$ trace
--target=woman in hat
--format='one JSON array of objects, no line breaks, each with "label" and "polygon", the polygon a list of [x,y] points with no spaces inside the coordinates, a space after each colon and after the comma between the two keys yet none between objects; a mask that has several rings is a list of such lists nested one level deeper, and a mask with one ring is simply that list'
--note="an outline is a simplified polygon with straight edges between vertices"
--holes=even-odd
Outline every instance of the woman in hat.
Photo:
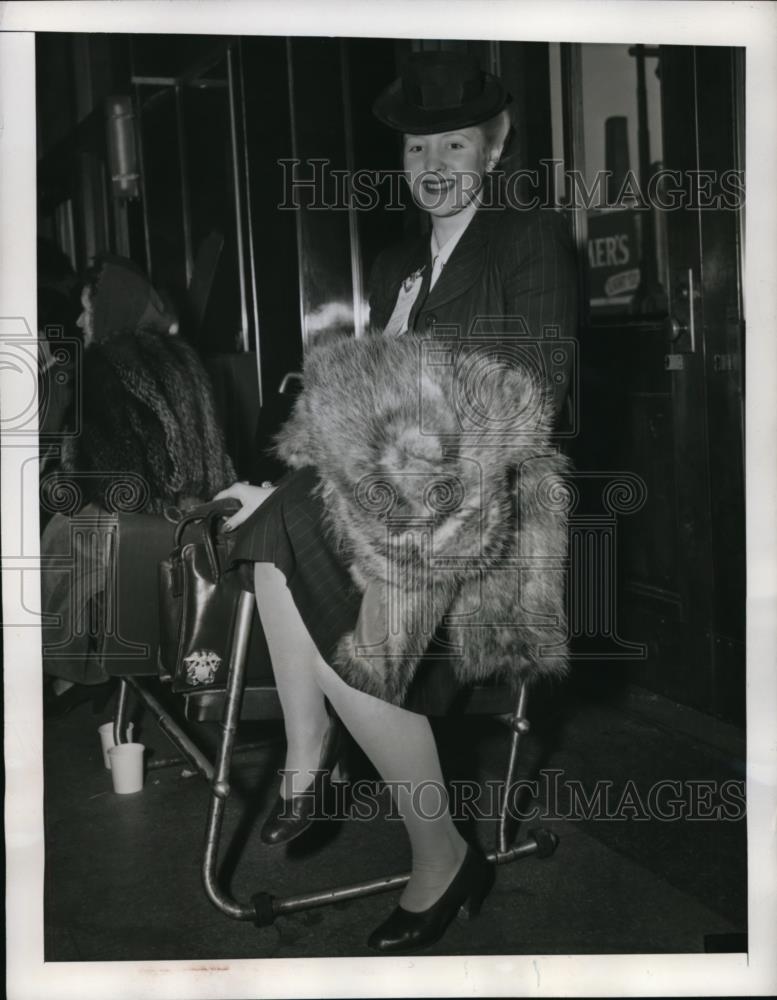
[{"label": "woman in hat", "polygon": [[[533,386],[541,381],[544,429],[566,394],[570,363],[544,341],[546,329],[557,345],[574,334],[576,273],[570,240],[559,215],[550,211],[522,212],[498,201],[500,186],[493,181],[509,129],[508,95],[498,78],[482,72],[471,57],[444,51],[412,55],[401,77],[374,102],[375,116],[404,136],[403,162],[414,200],[431,219],[431,234],[383,252],[373,270],[370,293],[371,328],[382,337],[352,343],[305,365],[305,390],[289,426],[282,433],[282,455],[298,468],[273,488],[237,484],[219,495],[239,498],[244,506],[226,525],[229,530],[239,527],[233,558],[253,566],[253,587],[271,655],[286,726],[287,750],[279,798],[261,833],[266,844],[286,843],[308,828],[321,792],[316,775],[334,768],[340,751],[339,718],[393,791],[412,845],[412,871],[397,908],[370,936],[369,945],[380,952],[403,952],[438,941],[460,907],[475,913],[493,883],[493,870],[479,850],[462,839],[446,807],[437,808],[444,781],[427,712],[431,680],[435,682],[435,708],[450,702],[462,675],[435,660],[426,665],[423,656],[441,640],[438,630],[409,656],[360,661],[342,656],[345,636],[351,648],[378,643],[387,603],[386,583],[369,578],[369,562],[380,543],[357,534],[362,511],[351,502],[365,480],[348,479],[356,473],[329,465],[363,458],[367,472],[371,455],[392,453],[397,472],[439,468],[437,446],[419,438],[392,391],[400,396],[414,339],[444,329],[447,337],[487,344],[489,363],[533,371]],[[437,406],[448,390],[436,382],[434,442],[448,415]]]}]

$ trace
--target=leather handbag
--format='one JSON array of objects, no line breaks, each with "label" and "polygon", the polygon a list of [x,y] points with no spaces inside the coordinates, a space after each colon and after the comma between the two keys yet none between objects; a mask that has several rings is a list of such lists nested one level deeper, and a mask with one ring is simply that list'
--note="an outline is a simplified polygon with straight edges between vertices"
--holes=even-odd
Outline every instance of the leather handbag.
[{"label": "leather handbag", "polygon": [[232,538],[221,530],[224,519],[240,508],[239,502],[229,499],[202,505],[186,513],[177,524],[172,554],[159,565],[160,622],[159,669],[161,677],[171,681],[173,692],[189,694],[225,686],[232,649],[238,603],[243,589],[239,572],[228,567]]}]

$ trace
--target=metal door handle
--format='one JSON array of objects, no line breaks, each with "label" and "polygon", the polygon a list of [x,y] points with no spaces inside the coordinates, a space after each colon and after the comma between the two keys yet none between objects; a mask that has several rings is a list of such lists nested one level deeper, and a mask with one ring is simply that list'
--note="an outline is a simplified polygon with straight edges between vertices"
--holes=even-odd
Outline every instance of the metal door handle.
[{"label": "metal door handle", "polygon": [[695,324],[695,301],[696,297],[693,270],[689,267],[681,276],[674,289],[672,297],[675,307],[682,319],[670,314],[664,322],[664,328],[668,338],[672,342],[679,340],[682,336],[687,334],[689,338],[689,349],[687,353],[695,353],[696,349]]},{"label": "metal door handle", "polygon": [[664,322],[664,328],[669,340],[673,342],[677,341],[682,335],[688,332],[688,326],[682,323],[675,316],[668,316]]}]

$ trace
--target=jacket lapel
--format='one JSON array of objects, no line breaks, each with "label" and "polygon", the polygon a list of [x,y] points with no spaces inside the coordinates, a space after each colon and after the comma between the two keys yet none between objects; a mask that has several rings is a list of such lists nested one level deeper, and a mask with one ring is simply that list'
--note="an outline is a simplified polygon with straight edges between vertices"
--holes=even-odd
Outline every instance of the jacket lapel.
[{"label": "jacket lapel", "polygon": [[384,275],[384,283],[378,286],[381,290],[380,298],[376,305],[375,315],[370,318],[378,330],[382,330],[388,323],[396,303],[401,284],[415,272],[429,263],[429,236],[415,238],[400,254],[391,267],[390,271]]},{"label": "jacket lapel", "polygon": [[434,287],[431,291],[424,305],[425,309],[437,307],[459,296],[473,284],[481,273],[485,264],[484,245],[488,240],[496,213],[480,207],[454,249]]}]

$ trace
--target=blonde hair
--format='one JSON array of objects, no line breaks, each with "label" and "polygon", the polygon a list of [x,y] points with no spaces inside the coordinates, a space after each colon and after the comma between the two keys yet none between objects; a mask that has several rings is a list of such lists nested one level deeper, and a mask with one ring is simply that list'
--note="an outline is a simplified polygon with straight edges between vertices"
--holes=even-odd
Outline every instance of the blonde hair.
[{"label": "blonde hair", "polygon": [[491,118],[477,125],[483,135],[484,141],[489,152],[496,151],[496,155],[492,162],[494,166],[498,163],[504,151],[506,141],[511,129],[511,121],[508,109],[503,109]]}]

